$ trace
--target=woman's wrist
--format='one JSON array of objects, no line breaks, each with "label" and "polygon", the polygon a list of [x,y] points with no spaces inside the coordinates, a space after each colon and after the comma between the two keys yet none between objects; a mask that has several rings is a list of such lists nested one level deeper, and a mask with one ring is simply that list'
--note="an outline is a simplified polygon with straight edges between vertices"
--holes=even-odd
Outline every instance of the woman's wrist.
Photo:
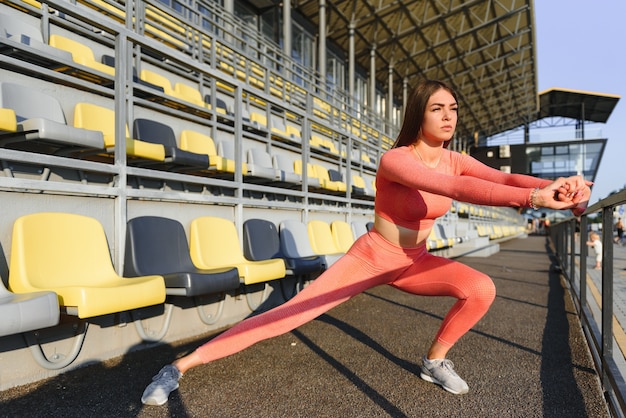
[{"label": "woman's wrist", "polygon": [[537,210],[541,207],[539,206],[538,201],[538,194],[540,189],[539,188],[535,188],[531,190],[529,197],[529,205],[532,209]]}]

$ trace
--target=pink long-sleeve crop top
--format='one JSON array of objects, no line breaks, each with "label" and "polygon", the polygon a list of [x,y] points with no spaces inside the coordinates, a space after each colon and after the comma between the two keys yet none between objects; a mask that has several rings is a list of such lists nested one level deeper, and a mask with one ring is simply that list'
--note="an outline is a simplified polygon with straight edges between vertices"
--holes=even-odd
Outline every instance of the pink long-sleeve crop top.
[{"label": "pink long-sleeve crop top", "polygon": [[397,225],[414,230],[430,228],[437,217],[444,215],[450,208],[452,199],[469,203],[494,206],[530,207],[529,199],[532,189],[536,187],[543,188],[552,181],[519,174],[508,174],[485,165],[472,157],[445,149],[436,168],[429,168],[418,158],[411,146],[393,148],[382,155],[376,178],[376,187],[375,212],[383,218]]}]

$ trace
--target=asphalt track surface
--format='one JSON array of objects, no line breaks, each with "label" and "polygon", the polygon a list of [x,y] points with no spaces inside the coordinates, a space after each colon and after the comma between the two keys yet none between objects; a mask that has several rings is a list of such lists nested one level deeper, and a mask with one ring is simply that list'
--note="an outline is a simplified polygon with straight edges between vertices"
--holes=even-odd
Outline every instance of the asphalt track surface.
[{"label": "asphalt track surface", "polygon": [[469,384],[470,392],[459,397],[419,378],[420,360],[453,300],[448,298],[412,296],[387,286],[378,287],[364,293],[292,332],[257,344],[233,356],[191,370],[180,380],[180,387],[163,406],[143,406],[140,401],[142,391],[161,366],[190,351],[216,334],[208,334],[172,345],[158,345],[105,362],[71,371],[50,379],[0,392],[0,416],[5,417],[568,417],[608,417],[606,405],[572,302],[552,264],[553,260],[546,236],[532,236],[501,243],[501,251],[487,258],[462,258],[458,260],[490,275],[496,284],[498,295],[487,315],[448,353],[457,371]]}]

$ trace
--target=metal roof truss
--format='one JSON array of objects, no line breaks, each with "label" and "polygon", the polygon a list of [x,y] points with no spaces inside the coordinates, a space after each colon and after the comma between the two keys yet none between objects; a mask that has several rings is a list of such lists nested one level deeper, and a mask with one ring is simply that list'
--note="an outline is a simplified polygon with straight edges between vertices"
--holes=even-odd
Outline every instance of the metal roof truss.
[{"label": "metal roof truss", "polygon": [[[459,135],[472,137],[475,132],[489,136],[517,127],[535,118],[537,111],[537,83],[533,4],[532,0],[476,0],[472,1],[446,0],[327,0],[327,37],[347,52],[349,47],[349,24],[355,25],[356,62],[364,68],[369,70],[371,49],[375,48],[377,82],[386,87],[389,74],[389,67],[393,68],[394,96],[401,104],[403,80],[407,78],[409,86],[414,86],[423,78],[440,79],[450,84],[459,94],[461,116],[457,131]],[[318,24],[319,0],[293,0],[293,7],[310,20]]]}]

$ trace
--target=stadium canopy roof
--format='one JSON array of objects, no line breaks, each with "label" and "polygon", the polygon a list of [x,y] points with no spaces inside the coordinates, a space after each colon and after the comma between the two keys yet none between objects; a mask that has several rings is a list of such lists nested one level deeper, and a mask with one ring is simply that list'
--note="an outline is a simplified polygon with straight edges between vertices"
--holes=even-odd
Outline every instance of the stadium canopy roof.
[{"label": "stadium canopy roof", "polygon": [[606,123],[616,105],[620,98],[616,95],[602,94],[573,90],[552,88],[539,93],[540,110],[538,117],[540,119],[548,117],[563,117],[583,121]]},{"label": "stadium canopy roof", "polygon": [[[538,110],[535,39],[533,0],[326,0],[327,37],[347,52],[349,48],[349,29],[351,22],[355,28],[356,63],[369,72],[371,50],[375,46],[376,74],[377,82],[386,87],[389,79],[389,67],[393,67],[394,95],[401,104],[404,78],[408,81],[409,88],[414,87],[422,78],[440,79],[450,84],[459,93],[460,115],[457,131],[459,135],[472,137],[476,131],[482,136],[490,136],[535,120]],[[319,0],[292,0],[292,7],[311,21],[319,23]]]}]

